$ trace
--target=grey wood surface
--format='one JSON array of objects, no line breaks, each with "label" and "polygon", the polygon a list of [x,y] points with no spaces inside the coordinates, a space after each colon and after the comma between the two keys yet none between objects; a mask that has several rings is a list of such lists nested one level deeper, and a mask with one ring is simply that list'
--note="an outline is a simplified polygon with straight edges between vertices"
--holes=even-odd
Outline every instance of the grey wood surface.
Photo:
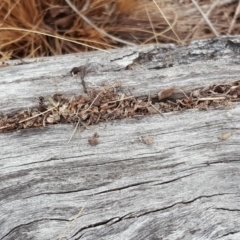
[{"label": "grey wood surface", "polygon": [[[232,108],[226,108],[204,111],[192,110],[165,114],[165,118],[159,115],[146,116],[140,119],[128,119],[99,124],[83,131],[79,129],[68,144],[75,126],[62,124],[36,129],[30,129],[0,134],[0,240],[17,239],[114,239],[122,240],[129,239],[223,239],[240,239],[240,163],[239,139],[240,127],[240,104],[234,103]],[[218,40],[209,40],[196,42],[184,47],[168,46],[157,47],[151,46],[113,50],[108,53],[96,52],[48,58],[44,58],[39,61],[29,60],[30,64],[16,65],[12,61],[8,67],[0,69],[0,110],[4,113],[36,105],[38,96],[47,97],[57,92],[69,95],[82,93],[81,85],[68,74],[72,67],[93,62],[97,70],[86,75],[86,81],[89,86],[105,82],[110,84],[120,80],[124,89],[130,89],[134,95],[156,94],[159,90],[172,86],[186,91],[202,86],[208,86],[215,83],[227,83],[240,79],[240,56],[238,52],[225,47],[227,39]],[[95,131],[99,134],[99,145],[89,146],[88,141]],[[133,60],[139,64],[135,70],[124,70]],[[152,136],[153,142],[150,146],[140,140],[146,136]],[[220,141],[219,137],[227,133],[232,133],[228,139]],[[138,53],[151,51],[152,55]]]},{"label": "grey wood surface", "polygon": [[[129,88],[134,95],[156,94],[160,90],[169,87],[173,87],[180,88],[185,91],[203,86],[208,86],[215,83],[221,83],[238,80],[240,75],[240,55],[238,51],[233,51],[226,47],[227,39],[238,39],[238,37],[233,38],[224,38],[201,41],[197,41],[187,46],[181,47],[173,45],[147,46],[126,48],[111,50],[107,52],[94,52],[74,54],[54,57],[26,60],[29,64],[17,65],[13,65],[17,62],[10,63],[10,67],[0,68],[0,111],[5,112],[10,112],[15,109],[31,107],[36,105],[39,96],[47,97],[57,93],[72,95],[77,95],[83,92],[79,78],[76,79],[72,78],[70,72],[73,67],[77,67],[82,65],[91,66],[92,71],[86,75],[85,80],[88,84],[88,86],[93,87],[102,83],[111,84],[117,81],[121,83],[127,93]],[[123,70],[134,61],[140,66],[134,70]],[[135,60],[140,55],[141,60]],[[181,92],[177,88],[176,92]]]}]

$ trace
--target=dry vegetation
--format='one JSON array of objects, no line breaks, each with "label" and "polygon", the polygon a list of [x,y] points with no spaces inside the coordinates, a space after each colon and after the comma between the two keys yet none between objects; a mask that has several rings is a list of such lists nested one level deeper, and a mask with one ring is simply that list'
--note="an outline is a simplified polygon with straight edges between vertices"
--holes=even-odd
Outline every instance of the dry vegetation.
[{"label": "dry vegetation", "polygon": [[84,1],[74,0],[33,0],[29,1],[21,0],[2,0],[0,3],[0,55],[1,62],[3,62],[11,58],[20,58],[46,56],[56,55],[98,49],[104,49],[136,44],[161,43],[173,42],[179,44],[185,44],[194,39],[208,38],[220,35],[233,34],[239,34],[240,17],[239,16],[240,9],[238,1],[230,0],[180,0],[176,1],[166,0],[88,0]]},{"label": "dry vegetation", "polygon": [[[80,126],[86,128],[90,125],[105,121],[127,118],[134,118],[152,114],[160,114],[164,117],[163,113],[174,111],[181,111],[196,108],[200,110],[206,110],[210,107],[218,108],[223,106],[227,107],[231,107],[231,102],[239,101],[240,97],[240,80],[231,84],[225,85],[214,85],[207,88],[199,89],[187,94],[183,93],[183,98],[179,99],[174,99],[174,87],[160,91],[157,98],[149,97],[137,97],[123,93],[120,84],[116,83],[111,86],[102,86],[98,89],[88,89],[86,95],[79,95],[70,99],[58,94],[56,94],[46,102],[43,97],[40,97],[38,107],[19,112],[12,116],[4,116],[0,121],[0,133],[11,130],[45,126],[50,124],[63,123],[76,123],[76,128]],[[97,136],[92,138],[97,141]]]}]

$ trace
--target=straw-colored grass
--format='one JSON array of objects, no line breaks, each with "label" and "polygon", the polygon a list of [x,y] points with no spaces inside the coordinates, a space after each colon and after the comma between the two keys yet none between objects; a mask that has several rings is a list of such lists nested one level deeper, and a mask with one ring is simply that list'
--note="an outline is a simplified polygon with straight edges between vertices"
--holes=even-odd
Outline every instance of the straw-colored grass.
[{"label": "straw-colored grass", "polygon": [[194,39],[208,38],[224,34],[238,34],[240,30],[240,19],[239,15],[240,7],[236,1],[230,0],[181,0],[177,1],[165,0],[87,0],[83,1],[75,0],[33,0],[29,1],[21,0],[1,0],[0,5],[0,60],[4,61],[10,58],[19,58],[47,56],[92,50],[97,49],[101,50],[129,45],[156,43],[158,44],[170,42],[180,44],[185,44]]},{"label": "straw-colored grass", "polygon": [[[105,49],[127,45],[141,44],[149,42],[155,41],[152,26],[154,26],[155,32],[163,31],[168,27],[162,16],[158,12],[149,1],[127,0],[111,1],[113,0],[91,0],[83,1],[73,0],[69,1],[59,0],[52,0],[50,4],[48,0],[33,0],[29,1],[21,0],[5,0],[0,3],[0,44],[2,52],[11,52],[13,57],[19,58],[30,57],[55,55],[97,49]],[[171,23],[176,18],[172,11],[165,12]],[[157,37],[160,41],[164,32]],[[164,4],[163,0],[160,5]]]}]

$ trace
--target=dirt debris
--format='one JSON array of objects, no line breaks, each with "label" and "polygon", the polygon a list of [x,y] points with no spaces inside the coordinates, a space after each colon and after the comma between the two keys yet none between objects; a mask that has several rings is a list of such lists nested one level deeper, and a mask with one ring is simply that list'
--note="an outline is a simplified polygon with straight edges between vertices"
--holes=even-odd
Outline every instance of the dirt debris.
[{"label": "dirt debris", "polygon": [[141,142],[147,145],[151,145],[153,142],[153,137],[149,135],[143,137],[139,137],[140,142]]},{"label": "dirt debris", "polygon": [[231,137],[232,135],[233,134],[229,132],[224,134],[223,134],[217,138],[220,140],[225,140]]},{"label": "dirt debris", "polygon": [[97,132],[95,132],[92,137],[88,139],[88,143],[92,146],[95,146],[99,144],[99,136]]},{"label": "dirt debris", "polygon": [[[120,84],[116,83],[110,86],[102,86],[96,89],[89,89],[87,94],[77,96],[69,98],[56,94],[46,100],[41,96],[37,107],[19,112],[12,116],[8,115],[4,115],[0,117],[0,133],[14,130],[30,128],[35,128],[58,123],[70,123],[87,128],[87,126],[119,119],[139,117],[154,114],[161,114],[173,111],[182,111],[188,109],[192,109],[196,108],[200,110],[206,110],[210,107],[216,108],[223,107],[231,108],[233,102],[239,101],[240,97],[240,80],[233,83],[214,85],[200,89],[196,89],[189,93],[183,93],[183,97],[179,99],[174,98],[173,90],[169,91],[169,89],[178,89],[174,88],[163,89],[159,91],[158,96],[149,96],[137,97],[124,94],[121,90]],[[171,94],[161,94],[165,92],[171,92]],[[159,99],[159,95],[167,97]]]}]

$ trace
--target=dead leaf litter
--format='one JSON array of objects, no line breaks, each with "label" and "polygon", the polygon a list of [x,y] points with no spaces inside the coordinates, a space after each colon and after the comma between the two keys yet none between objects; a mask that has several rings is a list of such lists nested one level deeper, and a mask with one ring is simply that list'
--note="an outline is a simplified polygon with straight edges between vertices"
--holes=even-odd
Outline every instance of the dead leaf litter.
[{"label": "dead leaf litter", "polygon": [[38,106],[28,110],[20,111],[13,115],[4,115],[0,117],[0,133],[14,130],[40,127],[53,124],[62,123],[72,123],[85,128],[90,125],[97,124],[101,122],[106,122],[118,119],[131,118],[154,114],[161,114],[173,111],[182,111],[188,109],[192,109],[196,108],[200,110],[206,110],[210,107],[218,108],[221,107],[232,107],[232,102],[239,101],[240,95],[240,80],[230,84],[221,84],[194,90],[188,94],[184,93],[182,98],[178,99],[174,98],[174,92],[179,89],[169,88],[160,90],[157,96],[149,96],[137,97],[130,95],[124,94],[119,83],[109,86],[102,86],[96,89],[89,89],[87,94],[67,98],[60,94],[56,94],[46,100],[41,96],[39,99]]}]

